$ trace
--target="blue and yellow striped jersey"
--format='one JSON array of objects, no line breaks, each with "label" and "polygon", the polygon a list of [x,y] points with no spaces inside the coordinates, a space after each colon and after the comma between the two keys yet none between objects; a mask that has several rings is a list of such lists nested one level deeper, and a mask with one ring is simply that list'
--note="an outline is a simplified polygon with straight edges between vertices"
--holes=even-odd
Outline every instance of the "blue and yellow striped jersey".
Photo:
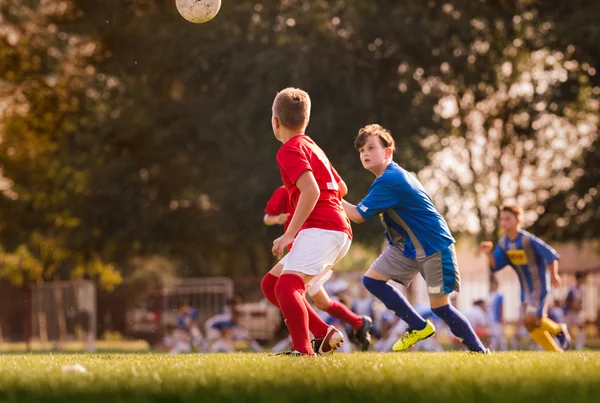
[{"label": "blue and yellow striped jersey", "polygon": [[505,235],[499,241],[495,249],[493,254],[495,261],[495,271],[499,270],[510,265],[516,271],[521,287],[521,299],[523,303],[527,295],[533,295],[539,298],[544,298],[551,288],[550,283],[550,277],[547,271],[547,266],[560,257],[554,249],[538,238],[526,231],[521,230],[516,238],[512,240]]}]

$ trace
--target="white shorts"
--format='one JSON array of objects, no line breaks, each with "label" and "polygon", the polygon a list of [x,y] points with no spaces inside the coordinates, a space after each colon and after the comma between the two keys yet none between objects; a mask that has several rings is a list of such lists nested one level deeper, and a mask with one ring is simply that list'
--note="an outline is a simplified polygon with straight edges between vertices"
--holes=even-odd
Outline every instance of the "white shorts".
[{"label": "white shorts", "polygon": [[287,271],[297,272],[311,276],[316,276],[322,273],[326,275],[326,271],[334,265],[345,256],[351,245],[351,241],[348,235],[344,232],[314,228],[307,228],[299,232],[295,239],[291,252],[284,256],[279,263],[283,266],[283,274]]}]

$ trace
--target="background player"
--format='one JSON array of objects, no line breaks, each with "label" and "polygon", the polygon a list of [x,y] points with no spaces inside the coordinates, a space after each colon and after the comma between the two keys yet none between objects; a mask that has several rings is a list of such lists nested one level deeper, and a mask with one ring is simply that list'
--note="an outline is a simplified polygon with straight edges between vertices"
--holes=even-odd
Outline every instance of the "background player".
[{"label": "background player", "polygon": [[[500,205],[500,226],[505,233],[494,250],[493,242],[481,242],[480,249],[487,257],[492,271],[496,272],[510,265],[517,273],[521,287],[521,297],[523,316],[523,323],[533,340],[546,351],[562,351],[570,346],[570,336],[566,326],[558,324],[547,317],[548,299],[551,286],[558,287],[560,283],[560,278],[558,274],[558,261],[559,257],[555,250],[533,235],[521,229],[522,212],[521,208],[513,204]],[[556,336],[559,341],[560,347],[555,341],[552,336]]]}]

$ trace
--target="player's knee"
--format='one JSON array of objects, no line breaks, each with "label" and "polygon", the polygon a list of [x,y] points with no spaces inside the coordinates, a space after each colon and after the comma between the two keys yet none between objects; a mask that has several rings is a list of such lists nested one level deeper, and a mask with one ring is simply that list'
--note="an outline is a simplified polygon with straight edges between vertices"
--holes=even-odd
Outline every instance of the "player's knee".
[{"label": "player's knee", "polygon": [[530,332],[539,327],[539,319],[536,317],[528,315],[529,316],[525,316],[523,320],[523,324],[528,331]]},{"label": "player's knee", "polygon": [[315,306],[320,310],[326,311],[329,309],[330,305],[330,301],[319,299],[313,299],[314,303],[315,301]]},{"label": "player's knee", "polygon": [[365,287],[371,294],[376,295],[381,288],[381,287],[385,286],[386,282],[382,280],[373,279],[373,278],[367,276],[363,276],[362,278],[362,282]]}]

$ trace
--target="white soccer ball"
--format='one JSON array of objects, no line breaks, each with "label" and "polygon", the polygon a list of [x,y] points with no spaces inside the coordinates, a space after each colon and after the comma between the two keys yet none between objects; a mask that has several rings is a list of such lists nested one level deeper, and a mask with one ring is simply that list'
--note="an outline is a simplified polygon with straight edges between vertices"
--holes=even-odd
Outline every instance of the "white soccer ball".
[{"label": "white soccer ball", "polygon": [[214,18],[220,10],[221,4],[221,0],[176,0],[176,7],[182,17],[191,22],[196,23],[204,23]]}]

